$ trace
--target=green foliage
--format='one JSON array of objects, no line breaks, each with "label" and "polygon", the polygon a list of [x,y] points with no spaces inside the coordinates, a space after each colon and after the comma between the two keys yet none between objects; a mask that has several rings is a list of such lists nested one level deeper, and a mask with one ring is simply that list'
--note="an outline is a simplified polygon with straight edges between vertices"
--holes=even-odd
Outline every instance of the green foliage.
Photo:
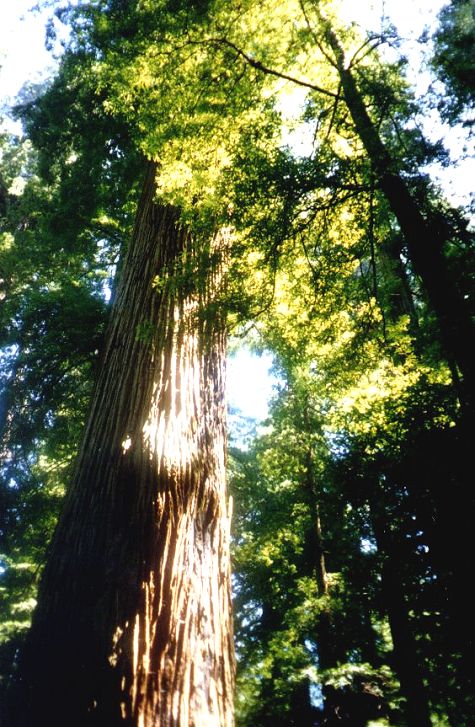
[{"label": "green foliage", "polygon": [[[130,211],[137,187],[129,185],[130,166],[121,160],[115,167],[96,157],[94,183],[86,171],[88,156],[61,160],[70,150],[61,148],[51,121],[56,110],[47,117],[38,115],[36,129],[44,146],[39,159],[30,142],[7,136],[2,140],[0,171],[3,204],[0,225],[0,295],[2,299],[0,339],[0,513],[0,572],[2,632],[0,650],[2,691],[7,685],[20,643],[27,629],[47,544],[53,531],[83,427],[107,318],[105,298],[123,241],[130,229]],[[33,125],[33,105],[28,106],[28,124]],[[38,176],[45,171],[46,180]]]},{"label": "green foliage", "polygon": [[[379,623],[377,575],[368,569],[372,557],[360,551],[361,525],[352,509],[346,509],[332,482],[330,448],[321,427],[323,419],[303,381],[296,381],[277,398],[267,429],[247,452],[234,451],[231,463],[231,482],[236,502],[234,559],[235,581],[236,634],[239,670],[238,724],[290,723],[297,695],[299,710],[308,711],[308,719],[316,719],[319,710],[310,701],[310,686],[315,694],[321,688],[331,702],[329,688],[333,687],[337,705],[350,699],[343,696],[346,691],[363,695],[370,681],[374,680],[374,695],[384,703],[393,700],[396,686],[387,666],[379,673],[384,650],[378,650],[376,633],[370,623]],[[320,594],[315,570],[316,546],[315,536],[316,516],[321,520],[324,536],[325,560],[331,572],[327,574],[328,594]],[[323,628],[330,627],[330,641],[319,638]],[[347,675],[345,683],[336,685],[337,676]],[[361,705],[351,707],[354,719]],[[308,458],[309,448],[313,452],[311,470]],[[371,654],[373,666],[363,664]],[[375,685],[386,684],[380,693]],[[333,668],[322,665],[334,662]]]},{"label": "green foliage", "polygon": [[440,102],[440,108],[443,114],[450,120],[455,120],[463,113],[462,117],[465,123],[470,126],[475,122],[472,115],[475,99],[475,82],[473,76],[473,70],[475,63],[475,6],[473,0],[453,0],[442,9],[439,16],[440,26],[434,36],[434,52],[432,63],[435,70],[446,86],[449,93]]}]

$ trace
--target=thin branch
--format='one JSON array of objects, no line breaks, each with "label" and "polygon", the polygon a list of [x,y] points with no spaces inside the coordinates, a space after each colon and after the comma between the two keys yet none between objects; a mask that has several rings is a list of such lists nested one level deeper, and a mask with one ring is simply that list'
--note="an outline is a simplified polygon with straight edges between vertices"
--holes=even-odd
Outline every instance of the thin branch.
[{"label": "thin branch", "polygon": [[341,97],[340,95],[342,90],[342,86],[340,81],[337,92],[338,96],[335,100],[333,106],[329,125],[325,136],[324,143],[328,141],[335,121],[339,102]]},{"label": "thin branch", "polygon": [[370,247],[370,255],[372,278],[373,295],[380,312],[382,320],[382,327],[384,344],[387,344],[387,324],[384,309],[379,299],[379,290],[377,274],[377,269],[375,243],[375,221],[374,198],[375,191],[373,175],[372,174],[371,183],[371,187],[369,201],[369,219],[368,232]]},{"label": "thin branch", "polygon": [[299,0],[299,4],[307,25],[308,30],[312,36],[316,45],[322,54],[331,65],[336,68],[337,66],[334,59],[330,56],[322,45],[320,40],[312,27],[304,5],[303,0]]},{"label": "thin branch", "polygon": [[389,42],[385,36],[377,35],[373,35],[368,37],[360,47],[356,50],[351,59],[348,65],[348,68],[352,68],[356,61],[359,54],[368,46],[369,46],[366,51],[357,61],[360,62],[369,54],[380,46]]},{"label": "thin branch", "polygon": [[253,58],[232,42],[225,38],[209,38],[208,42],[220,45],[224,45],[234,50],[236,54],[243,58],[250,66],[262,72],[291,82],[299,86],[307,88],[332,98],[339,99],[339,95],[332,92],[317,85],[289,75],[276,70],[265,65],[261,62]]}]

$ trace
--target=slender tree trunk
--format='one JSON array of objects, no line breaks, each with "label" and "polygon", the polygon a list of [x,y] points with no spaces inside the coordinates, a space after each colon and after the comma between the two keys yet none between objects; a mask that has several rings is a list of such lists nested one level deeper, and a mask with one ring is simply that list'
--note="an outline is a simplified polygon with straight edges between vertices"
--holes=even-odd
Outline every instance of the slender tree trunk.
[{"label": "slender tree trunk", "polygon": [[[467,567],[463,554],[471,551],[471,515],[474,500],[472,483],[467,474],[472,468],[473,433],[475,425],[475,327],[468,301],[463,296],[449,269],[444,253],[448,235],[438,217],[430,214],[424,216],[370,118],[352,71],[346,64],[343,49],[331,26],[320,14],[326,39],[333,53],[346,104],[356,129],[370,160],[376,179],[396,218],[406,242],[410,260],[425,289],[429,303],[437,318],[441,342],[447,362],[454,373],[453,383],[462,407],[462,416],[459,428],[459,457],[461,474],[452,490],[458,522],[457,533],[457,554],[454,560],[457,583],[453,599],[462,631],[466,634],[465,643],[458,643],[462,656],[461,672],[465,684],[474,684],[470,676],[474,641],[473,620],[463,588]],[[461,374],[460,380],[455,366]]]},{"label": "slender tree trunk", "polygon": [[388,618],[393,644],[393,653],[394,667],[400,682],[401,693],[406,701],[405,707],[407,727],[431,727],[430,710],[426,692],[421,673],[420,659],[417,651],[415,638],[409,617],[407,605],[397,564],[400,558],[397,552],[397,548],[391,543],[379,515],[375,516],[373,508],[373,525],[379,550],[383,553],[385,558],[382,570],[382,591],[385,608]]},{"label": "slender tree trunk", "polygon": [[346,64],[344,50],[330,24],[318,10],[327,41],[334,55],[336,67],[340,80],[346,105],[374,170],[376,182],[385,196],[398,222],[407,244],[409,255],[415,271],[424,285],[430,304],[438,319],[441,340],[449,360],[455,360],[463,377],[463,402],[471,411],[475,405],[475,347],[469,343],[475,340],[475,331],[467,303],[459,292],[449,272],[443,249],[447,241],[438,220],[424,218],[417,203],[413,198],[393,159],[383,143],[375,126],[371,120],[351,69]]},{"label": "slender tree trunk", "polygon": [[144,727],[223,727],[233,725],[232,699],[234,675],[228,545],[230,516],[225,493],[225,325],[216,300],[221,281],[227,233],[219,233],[203,250],[179,222],[178,210],[155,203],[155,165],[149,163],[132,239],[123,267],[113,306],[101,369],[73,481],[54,537],[40,587],[38,605],[17,680],[21,704],[12,723],[27,727],[139,726]]},{"label": "slender tree trunk", "polygon": [[309,508],[312,520],[312,526],[306,534],[306,543],[307,547],[309,564],[315,576],[319,596],[327,595],[328,591],[328,585],[325,560],[325,550],[324,548],[320,514],[320,507],[317,495],[315,491],[315,480],[313,460],[314,455],[312,449],[308,448],[306,455],[306,470],[304,484],[305,497]]},{"label": "slender tree trunk", "polygon": [[415,647],[415,641],[409,620],[406,603],[401,589],[401,585],[394,571],[394,564],[391,560],[383,566],[382,586],[393,643],[393,654],[395,670],[399,678],[402,693],[406,700],[406,717],[408,727],[431,727],[432,723],[430,717],[429,707],[419,666],[419,659]]},{"label": "slender tree trunk", "polygon": [[[328,596],[328,582],[320,514],[320,506],[315,487],[315,476],[313,460],[314,454],[311,447],[306,451],[305,474],[303,483],[305,496],[310,511],[312,522],[311,526],[306,533],[306,541],[307,561],[317,586],[317,591],[320,598]],[[330,605],[328,602],[325,607],[319,610],[316,632],[316,638],[318,654],[318,667],[321,672],[337,666],[339,661]],[[339,690],[323,685],[322,690],[323,703],[324,707],[323,712],[324,723],[331,723],[339,706]],[[304,409],[304,419],[307,431],[310,431],[310,425],[308,421],[307,413]]]}]

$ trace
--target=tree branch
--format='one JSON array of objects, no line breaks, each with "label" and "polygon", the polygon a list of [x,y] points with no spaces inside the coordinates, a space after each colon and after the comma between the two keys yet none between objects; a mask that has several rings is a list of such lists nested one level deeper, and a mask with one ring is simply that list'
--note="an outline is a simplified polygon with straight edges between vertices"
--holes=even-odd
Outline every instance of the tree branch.
[{"label": "tree branch", "polygon": [[[362,61],[366,56],[375,50],[380,46],[388,43],[388,39],[383,35],[370,35],[364,42],[355,52],[352,57],[348,65],[348,68],[353,68],[358,59],[358,63]],[[361,56],[362,51],[365,51]]]},{"label": "tree branch", "polygon": [[318,36],[312,27],[310,20],[306,11],[305,6],[303,0],[299,0],[300,7],[305,19],[308,31],[312,36],[317,47],[332,67],[336,68],[336,64],[334,59],[329,55],[323,46]]},{"label": "tree branch", "polygon": [[225,38],[211,38],[207,41],[219,45],[224,45],[232,49],[237,55],[241,57],[252,67],[262,72],[291,82],[299,86],[307,88],[332,98],[339,99],[339,95],[317,85],[289,75],[276,70],[265,65],[248,54],[232,42]]}]

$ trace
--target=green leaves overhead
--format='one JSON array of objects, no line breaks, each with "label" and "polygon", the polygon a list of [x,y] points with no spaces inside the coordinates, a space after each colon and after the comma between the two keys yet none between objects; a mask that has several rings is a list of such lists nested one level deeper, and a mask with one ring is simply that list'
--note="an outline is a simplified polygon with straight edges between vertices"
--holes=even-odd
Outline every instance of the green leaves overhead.
[{"label": "green leaves overhead", "polygon": [[435,53],[432,61],[435,71],[446,85],[449,93],[441,100],[439,107],[449,120],[455,121],[460,116],[469,127],[474,123],[473,114],[475,99],[475,85],[473,70],[475,63],[475,6],[473,0],[452,0],[442,10],[440,14],[440,26],[434,35],[435,47]]}]

